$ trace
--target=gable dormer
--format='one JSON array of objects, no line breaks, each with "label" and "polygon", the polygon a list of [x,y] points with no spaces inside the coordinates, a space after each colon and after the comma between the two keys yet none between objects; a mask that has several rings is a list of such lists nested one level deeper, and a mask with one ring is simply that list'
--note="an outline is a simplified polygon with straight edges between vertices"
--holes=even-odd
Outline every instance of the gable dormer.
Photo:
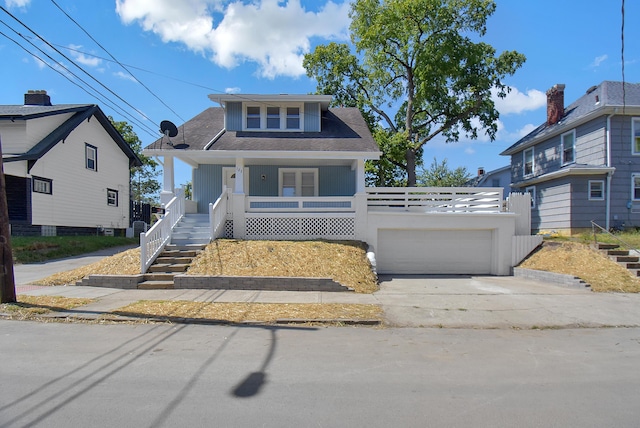
[{"label": "gable dormer", "polygon": [[227,94],[225,95],[209,95],[211,100],[220,104],[225,109],[225,130],[230,131],[257,132],[321,132],[321,117],[323,112],[327,110],[332,97],[328,95],[290,95],[286,94],[274,95],[249,95]]}]

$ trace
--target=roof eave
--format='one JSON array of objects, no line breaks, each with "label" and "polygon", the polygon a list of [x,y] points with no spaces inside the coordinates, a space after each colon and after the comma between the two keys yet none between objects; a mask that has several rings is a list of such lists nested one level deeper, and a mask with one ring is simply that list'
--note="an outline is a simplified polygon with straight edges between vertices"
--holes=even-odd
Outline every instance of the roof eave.
[{"label": "roof eave", "polygon": [[569,167],[560,170],[545,174],[525,180],[516,183],[512,183],[511,187],[521,188],[564,177],[569,176],[594,175],[599,174],[612,174],[616,171],[615,167],[583,167],[577,168],[573,167]]},{"label": "roof eave", "polygon": [[197,157],[204,160],[225,158],[226,159],[244,158],[263,159],[349,159],[378,160],[381,155],[380,151],[363,152],[361,151],[259,151],[235,150],[231,151],[225,150],[211,150],[205,151],[170,149],[172,150],[152,149],[145,149],[141,153],[146,156],[173,156],[180,158],[181,154],[192,159]]}]

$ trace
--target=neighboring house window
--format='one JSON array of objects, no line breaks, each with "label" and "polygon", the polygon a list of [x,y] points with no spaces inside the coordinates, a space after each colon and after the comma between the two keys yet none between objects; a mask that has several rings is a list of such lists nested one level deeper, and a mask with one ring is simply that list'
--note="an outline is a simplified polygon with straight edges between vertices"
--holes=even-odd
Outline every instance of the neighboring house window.
[{"label": "neighboring house window", "polygon": [[632,199],[635,200],[640,200],[640,173],[636,173],[632,174]]},{"label": "neighboring house window", "polygon": [[532,209],[536,207],[536,190],[535,186],[532,186],[525,188],[525,193],[529,193],[531,196],[531,207]]},{"label": "neighboring house window", "polygon": [[311,196],[318,196],[318,170],[309,168],[301,169],[292,169],[285,168],[280,169],[279,182],[280,196],[290,197]]},{"label": "neighboring house window", "polygon": [[502,186],[500,184],[500,179],[498,178],[493,178],[492,181],[492,187],[498,187]]},{"label": "neighboring house window", "polygon": [[107,202],[108,206],[112,206],[117,207],[118,205],[118,191],[116,190],[111,189],[107,189]]},{"label": "neighboring house window", "polygon": [[280,129],[280,108],[278,107],[267,107],[267,128],[270,129]]},{"label": "neighboring house window", "polygon": [[260,107],[254,106],[248,106],[246,114],[246,129],[260,129],[261,125],[260,124]]},{"label": "neighboring house window", "polygon": [[528,149],[523,152],[523,175],[528,176],[533,175],[534,171],[534,147]]},{"label": "neighboring house window", "polygon": [[53,180],[39,177],[32,177],[32,184],[33,192],[37,193],[48,194],[52,194],[52,181]]},{"label": "neighboring house window", "polygon": [[634,118],[632,121],[632,146],[633,154],[640,154],[640,118]]},{"label": "neighboring house window", "polygon": [[562,163],[563,165],[575,162],[575,131],[571,131],[566,133],[561,136],[562,152]]},{"label": "neighboring house window", "polygon": [[604,180],[591,180],[588,182],[589,200],[604,200]]},{"label": "neighboring house window", "polygon": [[97,147],[85,143],[85,162],[86,168],[90,170],[97,171]]},{"label": "neighboring house window", "polygon": [[300,129],[300,107],[287,107],[286,128],[289,129]]}]

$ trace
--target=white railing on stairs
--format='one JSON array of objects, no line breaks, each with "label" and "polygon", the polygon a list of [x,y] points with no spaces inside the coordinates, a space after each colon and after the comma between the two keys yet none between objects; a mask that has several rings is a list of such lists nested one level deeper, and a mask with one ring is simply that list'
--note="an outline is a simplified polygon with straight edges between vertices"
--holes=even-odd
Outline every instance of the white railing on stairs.
[{"label": "white railing on stairs", "polygon": [[214,204],[210,203],[209,208],[210,239],[213,240],[223,235],[225,224],[227,217],[227,210],[228,200],[226,188],[223,188],[221,195]]},{"label": "white railing on stairs", "polygon": [[140,233],[141,265],[141,272],[143,275],[169,242],[170,243],[172,231],[175,226],[185,214],[185,201],[184,194],[182,189],[176,189],[176,196],[166,204],[164,215],[145,233]]}]

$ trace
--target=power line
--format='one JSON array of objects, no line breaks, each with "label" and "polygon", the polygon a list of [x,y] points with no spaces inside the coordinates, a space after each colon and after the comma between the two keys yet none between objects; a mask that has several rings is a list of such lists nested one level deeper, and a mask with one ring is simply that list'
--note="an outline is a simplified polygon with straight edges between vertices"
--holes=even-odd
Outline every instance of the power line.
[{"label": "power line", "polygon": [[105,52],[111,57],[113,61],[119,65],[131,75],[135,80],[138,83],[143,87],[153,96],[159,101],[173,113],[184,122],[185,120],[174,110],[167,104],[148,87],[139,79],[123,64],[118,60],[101,44],[84,28],[73,18],[58,5],[55,0],[51,0],[52,3],[69,19],[77,26],[95,43]]}]

